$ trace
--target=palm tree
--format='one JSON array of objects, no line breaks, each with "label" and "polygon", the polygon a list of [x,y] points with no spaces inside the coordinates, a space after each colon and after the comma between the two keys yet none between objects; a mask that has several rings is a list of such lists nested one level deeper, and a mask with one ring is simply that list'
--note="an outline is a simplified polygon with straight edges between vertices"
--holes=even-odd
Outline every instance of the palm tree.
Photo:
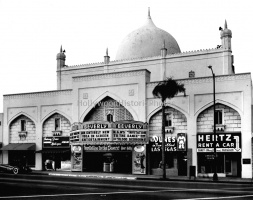
[{"label": "palm tree", "polygon": [[167,78],[169,79],[159,82],[158,84],[153,90],[153,92],[152,92],[154,96],[160,98],[162,102],[162,157],[163,175],[163,179],[166,179],[166,174],[165,155],[165,103],[166,99],[171,99],[177,95],[179,93],[183,92],[185,97],[185,91],[184,84],[181,84],[177,82],[171,78]]}]

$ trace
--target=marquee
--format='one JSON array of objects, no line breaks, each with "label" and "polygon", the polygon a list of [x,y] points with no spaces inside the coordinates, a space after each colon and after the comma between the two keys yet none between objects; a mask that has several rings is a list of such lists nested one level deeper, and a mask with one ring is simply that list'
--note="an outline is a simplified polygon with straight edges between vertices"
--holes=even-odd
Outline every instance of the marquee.
[{"label": "marquee", "polygon": [[105,144],[112,143],[123,143],[134,144],[139,143],[144,144],[148,143],[148,127],[147,123],[142,123],[144,122],[126,120],[126,121],[111,122],[101,121],[97,121],[78,123],[74,123],[72,126],[72,131],[70,134],[70,143],[93,144],[99,143],[100,144],[107,143]]}]

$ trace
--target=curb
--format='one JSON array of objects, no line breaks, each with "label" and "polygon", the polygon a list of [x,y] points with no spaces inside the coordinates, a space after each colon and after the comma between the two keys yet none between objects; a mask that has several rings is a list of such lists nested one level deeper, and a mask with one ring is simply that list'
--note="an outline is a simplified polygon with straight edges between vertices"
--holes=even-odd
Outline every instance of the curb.
[{"label": "curb", "polygon": [[235,180],[231,179],[222,180],[222,177],[219,181],[214,181],[210,178],[206,179],[198,178],[193,179],[187,178],[178,178],[172,177],[174,178],[169,178],[164,179],[160,177],[150,177],[130,176],[125,176],[120,174],[116,175],[112,175],[104,174],[106,175],[96,174],[83,174],[73,173],[69,173],[53,172],[55,171],[49,172],[44,172],[34,171],[30,174],[39,175],[45,175],[52,176],[77,178],[102,179],[121,180],[127,180],[132,181],[130,180],[135,180],[146,181],[144,180],[151,181],[163,181],[161,182],[170,181],[190,182],[207,182],[211,183],[211,182],[219,184],[220,183],[242,184],[253,184],[253,179],[248,179],[247,181],[242,179]]}]

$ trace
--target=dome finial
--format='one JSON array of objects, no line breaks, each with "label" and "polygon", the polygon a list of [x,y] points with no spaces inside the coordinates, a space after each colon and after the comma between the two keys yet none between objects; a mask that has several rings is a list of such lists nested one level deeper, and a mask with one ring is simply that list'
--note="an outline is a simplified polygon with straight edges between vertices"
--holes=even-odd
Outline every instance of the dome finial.
[{"label": "dome finial", "polygon": [[62,53],[62,44],[60,48],[60,53]]},{"label": "dome finial", "polygon": [[148,7],[148,19],[151,19],[150,12],[150,7]]},{"label": "dome finial", "polygon": [[165,40],[164,38],[163,45],[164,50],[165,48]]},{"label": "dome finial", "polygon": [[108,46],[106,49],[106,56],[108,56]]},{"label": "dome finial", "polygon": [[225,29],[227,29],[227,21],[225,20],[224,30]]}]

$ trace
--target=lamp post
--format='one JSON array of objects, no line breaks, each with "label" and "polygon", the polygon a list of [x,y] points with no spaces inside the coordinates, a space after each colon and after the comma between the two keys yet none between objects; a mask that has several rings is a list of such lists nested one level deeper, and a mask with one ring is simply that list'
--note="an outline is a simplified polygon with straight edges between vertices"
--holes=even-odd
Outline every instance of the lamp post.
[{"label": "lamp post", "polygon": [[215,75],[214,73],[211,65],[209,65],[208,68],[211,69],[212,74],[213,78],[213,112],[214,110],[213,119],[213,126],[214,142],[214,168],[213,181],[217,181],[218,180],[217,169],[217,163],[216,142],[216,129],[215,114]]}]

